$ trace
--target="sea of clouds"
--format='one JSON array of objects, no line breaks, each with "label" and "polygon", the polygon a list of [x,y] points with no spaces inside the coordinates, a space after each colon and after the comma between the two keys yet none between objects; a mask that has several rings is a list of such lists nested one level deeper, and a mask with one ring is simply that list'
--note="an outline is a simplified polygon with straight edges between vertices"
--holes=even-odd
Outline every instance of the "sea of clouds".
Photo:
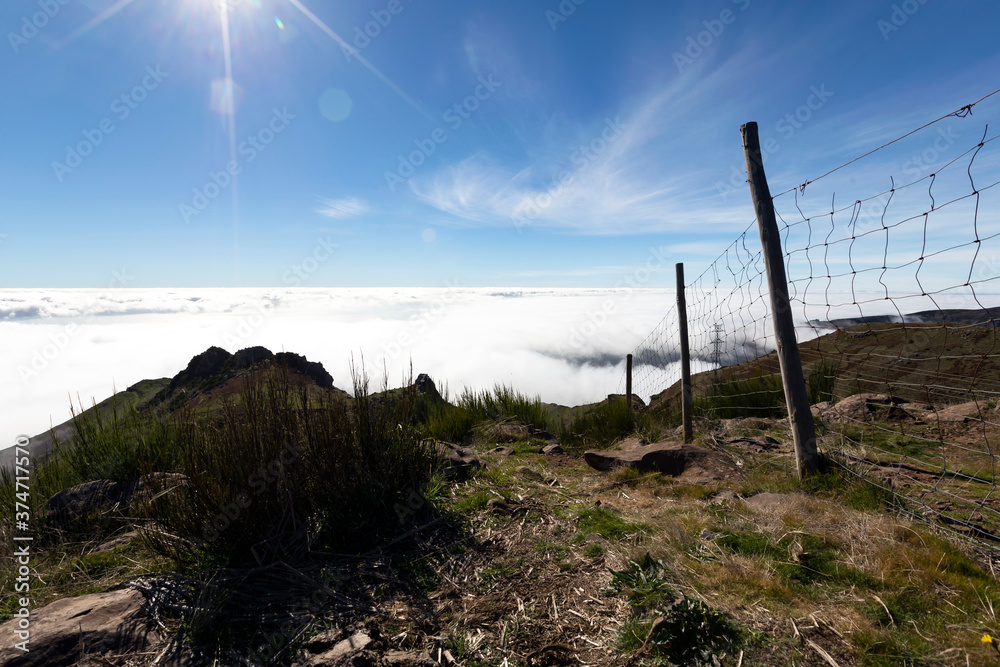
[{"label": "sea of clouds", "polygon": [[0,442],[10,447],[18,434],[33,436],[70,418],[70,404],[88,406],[145,379],[173,377],[194,357],[214,344],[231,352],[251,346],[298,353],[323,364],[340,388],[351,390],[351,362],[364,367],[378,389],[386,376],[390,386],[400,386],[412,363],[413,374],[427,373],[453,397],[465,387],[480,389],[502,382],[546,401],[570,405],[589,403],[621,390],[626,355],[654,326],[676,299],[672,289],[500,289],[455,287],[435,289],[112,289],[108,290],[34,289],[0,291],[0,334],[5,343],[0,367],[4,380],[0,387]]},{"label": "sea of clouds", "polygon": [[[71,418],[71,405],[87,407],[144,379],[170,378],[185,368],[192,357],[215,345],[231,352],[252,346],[296,353],[323,364],[341,389],[352,390],[351,364],[367,372],[373,389],[400,386],[410,374],[428,373],[453,398],[465,388],[484,389],[502,383],[549,402],[573,406],[598,401],[612,393],[624,393],[625,356],[638,348],[635,391],[644,399],[677,381],[675,291],[671,289],[443,288],[278,289],[29,289],[0,291],[0,334],[5,343],[0,365],[4,380],[0,385],[0,443],[10,447],[19,435],[34,436]],[[756,343],[762,352],[774,348],[763,286],[749,308],[740,304],[740,294],[720,305],[729,315],[698,316],[699,294],[689,290],[693,371],[709,369],[713,323],[725,323],[726,348]],[[829,331],[806,321],[858,316],[861,301],[866,315],[897,313],[891,302],[881,302],[882,291],[823,291],[824,298],[804,309],[793,303],[800,342]],[[898,300],[905,313],[932,308],[971,308],[1000,304],[1000,294],[977,299],[961,293]],[[649,367],[650,349],[663,354]]]}]

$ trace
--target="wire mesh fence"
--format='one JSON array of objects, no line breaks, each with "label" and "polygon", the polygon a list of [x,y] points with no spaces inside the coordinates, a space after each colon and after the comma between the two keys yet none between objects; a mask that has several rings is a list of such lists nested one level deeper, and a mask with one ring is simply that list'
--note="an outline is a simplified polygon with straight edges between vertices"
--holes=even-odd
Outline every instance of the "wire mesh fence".
[{"label": "wire mesh fence", "polygon": [[[811,180],[789,188],[771,198],[778,218],[791,303],[810,403],[820,425],[819,446],[853,472],[892,492],[909,511],[1000,549],[1000,491],[996,486],[1000,449],[1000,195],[1000,138],[981,117],[997,112],[995,93],[902,135]],[[771,320],[767,278],[756,223],[752,223],[701,275],[685,285],[696,418],[782,417],[787,416]],[[633,388],[655,408],[679,410],[680,376],[677,310],[673,307],[634,351]]]}]

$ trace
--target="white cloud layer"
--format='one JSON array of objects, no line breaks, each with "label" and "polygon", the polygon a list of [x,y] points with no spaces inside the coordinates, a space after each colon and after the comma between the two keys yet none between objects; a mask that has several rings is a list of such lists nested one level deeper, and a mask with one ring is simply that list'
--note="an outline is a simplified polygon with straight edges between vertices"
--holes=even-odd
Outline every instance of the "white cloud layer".
[{"label": "white cloud layer", "polygon": [[670,290],[499,289],[457,288],[439,289],[238,289],[36,290],[0,291],[0,334],[5,342],[0,369],[6,379],[0,387],[0,443],[8,447],[18,434],[34,435],[69,418],[70,397],[89,407],[92,398],[98,401],[143,379],[173,377],[196,355],[214,344],[231,352],[253,345],[298,353],[325,365],[338,387],[350,389],[349,361],[363,359],[375,385],[380,385],[384,366],[391,385],[399,385],[412,360],[414,373],[426,372],[456,395],[463,387],[484,388],[502,381],[548,401],[574,405],[598,400],[620,388],[625,356],[662,316],[674,297]]}]

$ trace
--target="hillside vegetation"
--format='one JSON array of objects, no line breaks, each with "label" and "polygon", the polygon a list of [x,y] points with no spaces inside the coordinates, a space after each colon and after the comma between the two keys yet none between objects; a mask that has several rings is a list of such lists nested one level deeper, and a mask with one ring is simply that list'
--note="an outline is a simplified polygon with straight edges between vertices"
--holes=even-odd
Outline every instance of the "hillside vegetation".
[{"label": "hillside vegetation", "polygon": [[[695,443],[728,462],[720,467],[672,476],[625,467],[604,473],[587,466],[583,450],[644,447],[643,443],[678,438],[670,391],[638,411],[617,397],[571,412],[501,385],[487,392],[464,392],[453,400],[424,375],[396,389],[374,392],[360,370],[352,381],[353,395],[319,384],[306,366],[280,364],[265,355],[236,370],[227,358],[213,371],[160,383],[145,399],[81,412],[70,438],[38,462],[30,478],[33,528],[36,530],[31,606],[126,585],[142,591],[161,627],[159,643],[143,654],[102,650],[79,665],[994,665],[1000,652],[983,637],[1000,632],[994,553],[980,524],[976,543],[933,517],[925,521],[903,491],[873,474],[866,461],[892,463],[894,447],[904,448],[873,426],[893,427],[887,411],[874,410],[866,436],[818,411],[816,421],[824,460],[820,474],[799,481],[781,408],[739,405],[748,386],[739,383],[767,382],[745,368],[699,376]],[[142,494],[67,517],[45,502],[56,493],[85,481],[144,482]],[[810,359],[814,397],[835,400],[857,386],[856,370],[834,361],[831,351]],[[5,571],[0,621],[13,613],[13,575]],[[988,418],[953,425],[952,437],[995,427]],[[14,527],[8,513],[0,521],[5,559]],[[335,647],[364,636],[366,647],[333,657]],[[7,477],[0,488],[4,503],[14,506],[14,487]],[[859,441],[877,449],[844,456]],[[897,451],[930,465],[920,452]]]}]

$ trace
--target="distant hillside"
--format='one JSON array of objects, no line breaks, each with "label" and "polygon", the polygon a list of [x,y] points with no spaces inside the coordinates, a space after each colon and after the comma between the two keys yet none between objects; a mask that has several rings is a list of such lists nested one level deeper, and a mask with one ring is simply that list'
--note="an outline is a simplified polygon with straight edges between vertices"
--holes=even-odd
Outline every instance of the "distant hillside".
[{"label": "distant hillside", "polygon": [[[209,408],[223,397],[237,393],[241,384],[240,379],[250,371],[273,364],[289,372],[289,377],[296,386],[303,386],[317,394],[347,395],[344,391],[334,387],[333,378],[319,362],[310,362],[304,356],[288,352],[274,353],[263,347],[250,347],[232,354],[215,346],[192,358],[186,368],[173,377],[141,381],[83,411],[79,416],[87,418],[96,412],[103,417],[111,415],[114,409],[123,410],[131,409],[172,412],[184,406]],[[76,432],[71,419],[49,430],[30,438],[28,448],[34,461],[52,452],[54,440],[70,442]],[[0,467],[12,468],[15,452],[14,447],[0,451]]]},{"label": "distant hillside", "polygon": [[[997,327],[957,323],[949,319],[947,326],[937,323],[895,323],[871,322],[847,326],[799,345],[805,378],[819,371],[833,375],[830,389],[833,396],[842,398],[859,392],[888,392],[905,399],[940,405],[970,401],[977,392],[983,397],[1000,393],[1000,366],[991,360],[1000,350]],[[695,396],[703,395],[710,385],[781,373],[776,353],[772,353],[744,363],[692,375],[692,385]],[[666,390],[652,397],[651,405],[655,410],[679,411],[680,382],[676,382]],[[968,314],[983,311],[954,311]]]},{"label": "distant hillside", "polygon": [[[119,411],[134,406],[139,409],[143,409],[155,395],[167,387],[170,382],[169,377],[152,380],[143,380],[83,411],[83,415],[99,414],[103,417],[111,415],[116,406]],[[70,441],[75,433],[72,418],[47,431],[30,438],[28,448],[34,461],[52,451],[54,441],[53,436],[61,442]],[[0,469],[12,466],[15,452],[14,448],[0,449]]]},{"label": "distant hillside", "polygon": [[835,319],[827,321],[817,320],[808,321],[810,325],[822,329],[841,329],[859,324],[890,323],[939,323],[994,326],[1000,321],[1000,308],[984,308],[963,310],[957,309],[924,311],[902,315],[885,315]]}]

